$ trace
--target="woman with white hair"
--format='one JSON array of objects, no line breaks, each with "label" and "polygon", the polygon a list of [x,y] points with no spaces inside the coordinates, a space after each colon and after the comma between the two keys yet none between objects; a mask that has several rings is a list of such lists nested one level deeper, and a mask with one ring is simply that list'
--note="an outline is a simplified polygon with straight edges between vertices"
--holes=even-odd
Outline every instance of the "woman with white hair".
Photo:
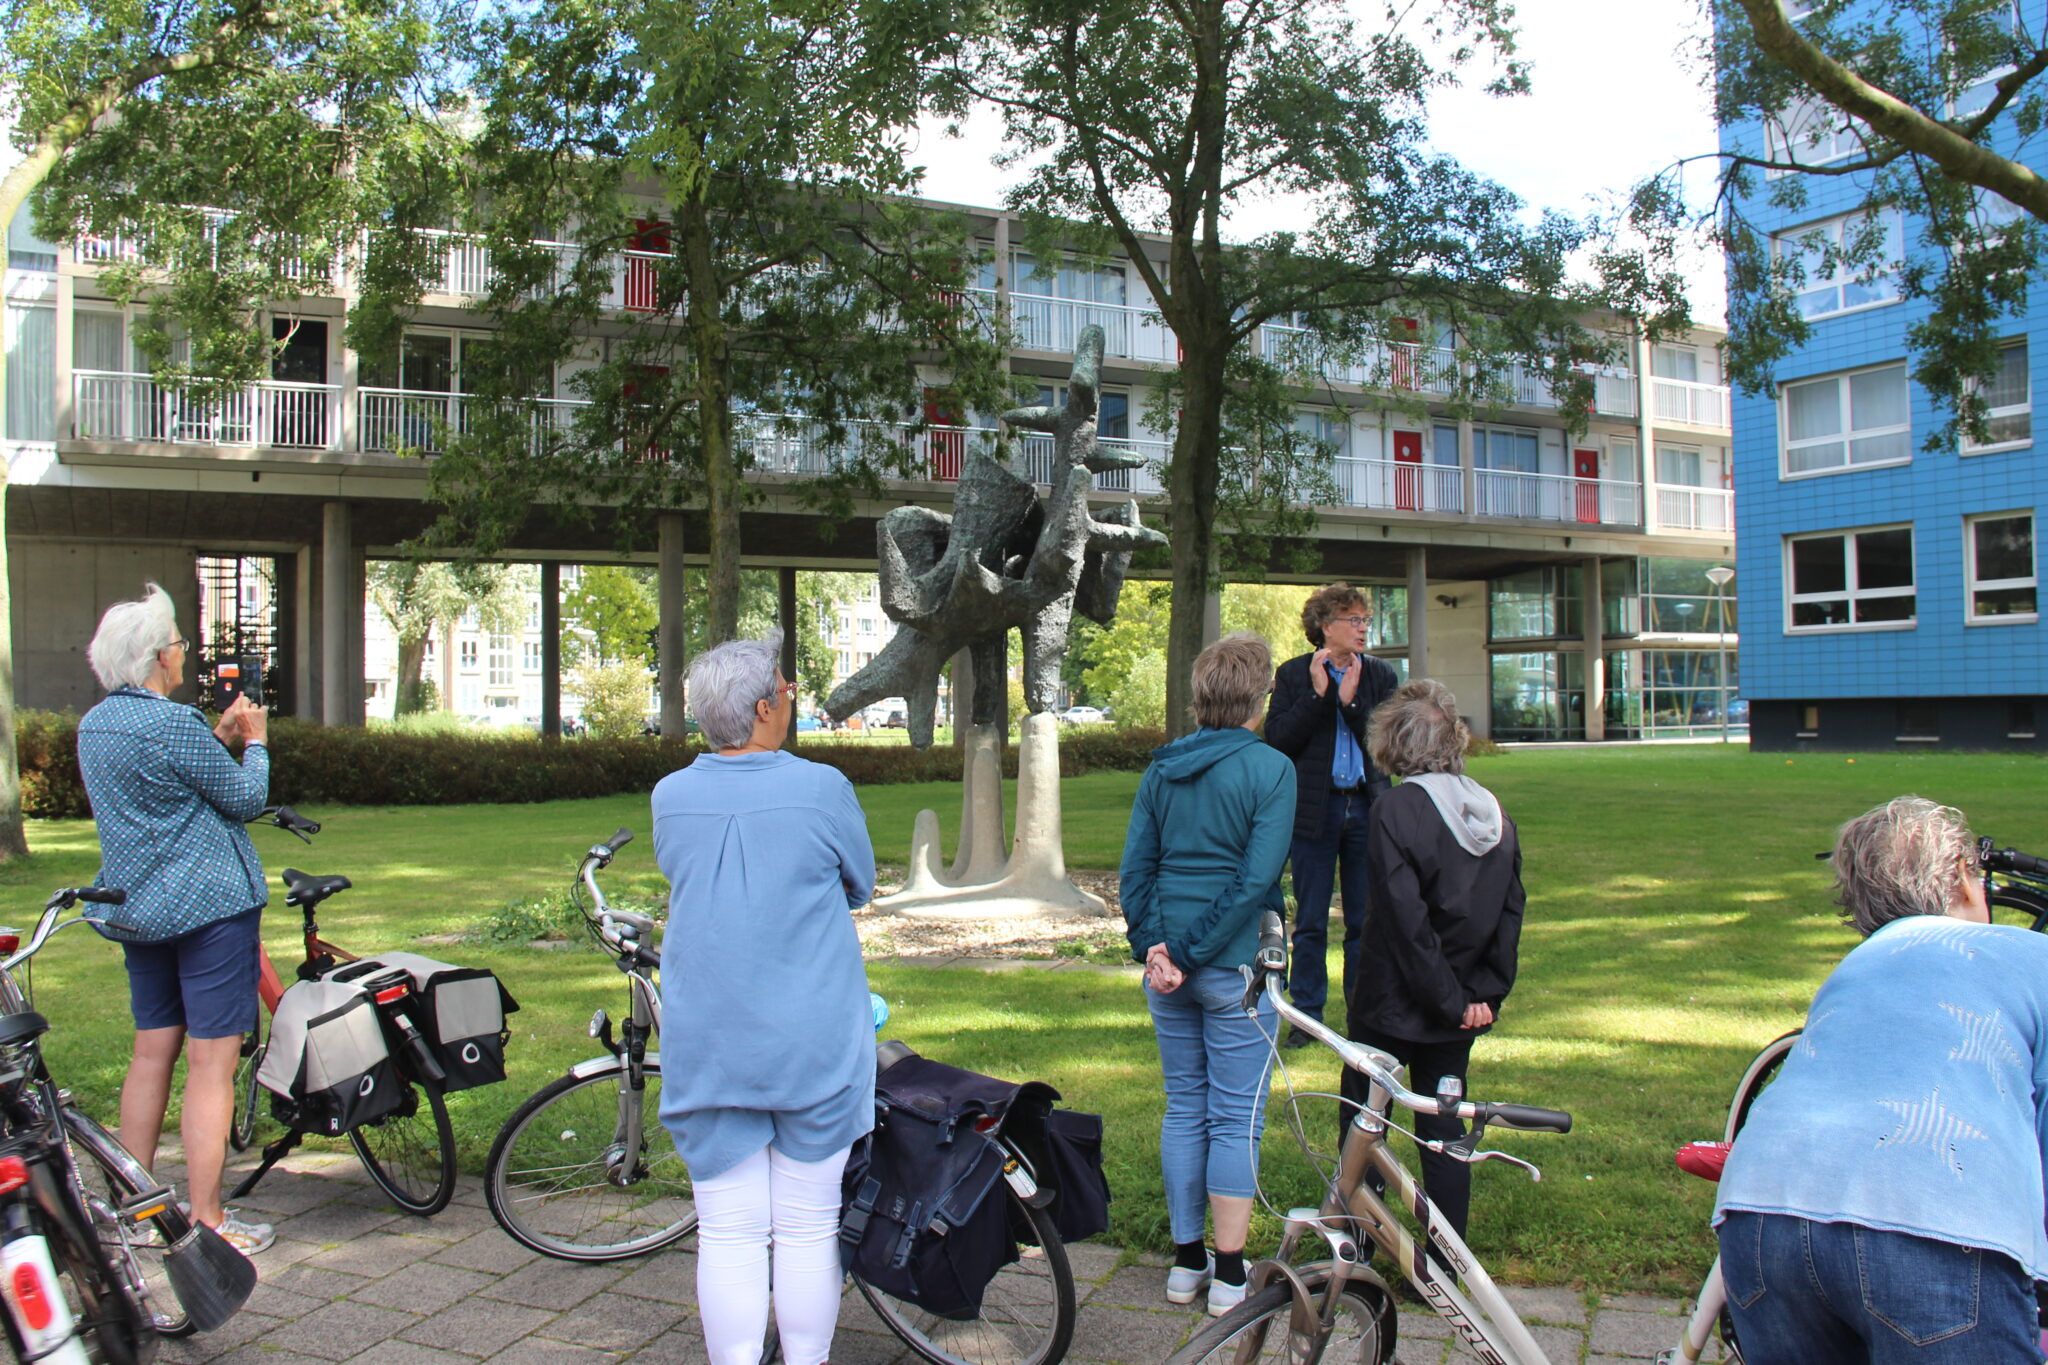
[{"label": "woman with white hair", "polygon": [[658,783],[652,797],[654,851],[672,891],[662,957],[664,1068],[661,1116],[690,1172],[699,1220],[697,1288],[711,1365],[752,1365],[761,1355],[770,1301],[770,1243],[775,1318],[788,1365],[818,1365],[829,1356],[842,1282],[838,1238],[842,1174],[851,1146],[874,1125],[874,1027],[859,940],[849,912],[871,899],[876,873],[866,822],[850,782],[841,772],[782,750],[795,714],[794,687],[775,665],[780,637],[724,644],[699,656],[688,669],[687,702],[711,751]]},{"label": "woman with white hair", "polygon": [[[80,720],[77,756],[99,835],[103,860],[97,884],[126,891],[127,901],[100,932],[123,945],[137,1033],[120,1103],[120,1141],[146,1165],[153,1167],[178,1057],[186,1059],[182,1133],[192,1214],[250,1256],[273,1241],[270,1225],[245,1221],[220,1201],[236,1068],[244,1035],[256,1025],[260,916],[268,898],[263,871],[243,823],[262,814],[268,790],[267,714],[240,696],[210,731],[198,712],[168,696],[183,682],[190,644],[179,635],[169,594],[153,582],[144,597],[107,610],[89,647],[89,662],[109,694]],[[245,745],[240,763],[228,746]]]},{"label": "woman with white hair", "polygon": [[1990,924],[1975,842],[1961,812],[1912,796],[1897,798],[1843,825],[1832,860],[1843,919],[1865,937],[1824,982],[1777,1080],[1757,1100],[1731,1151],[1721,1179],[1716,1214],[1723,1275],[1743,1356],[1751,1365],[1870,1362],[1874,1365],[2041,1365],[2034,1282],[2048,1279],[2043,1171],[2048,1159],[2048,939],[2020,928]]}]

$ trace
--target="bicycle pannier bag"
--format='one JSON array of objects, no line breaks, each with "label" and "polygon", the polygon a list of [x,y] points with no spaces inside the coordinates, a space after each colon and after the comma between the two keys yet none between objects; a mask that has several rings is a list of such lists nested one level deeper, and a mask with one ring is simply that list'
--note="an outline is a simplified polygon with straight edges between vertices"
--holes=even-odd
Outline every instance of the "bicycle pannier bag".
[{"label": "bicycle pannier bag", "polygon": [[341,1134],[391,1113],[403,1103],[407,1088],[393,1065],[375,1003],[367,992],[349,983],[319,980],[296,982],[283,993],[275,1011],[269,1044],[257,1080],[272,1093],[272,1112],[281,1123],[303,1131],[331,1135]]},{"label": "bicycle pannier bag", "polygon": [[1111,1195],[1102,1164],[1103,1121],[1099,1115],[1053,1108],[1045,1115],[1044,1124],[1050,1171],[1041,1173],[1041,1179],[1057,1191],[1048,1211],[1062,1242],[1072,1243],[1107,1230]]},{"label": "bicycle pannier bag", "polygon": [[1003,1151],[974,1127],[972,1117],[900,1107],[878,1095],[876,1127],[849,1161],[843,1188],[842,1264],[871,1287],[943,1317],[965,1320],[978,1316],[985,1287],[1002,1266],[1018,1259],[1003,1196]]},{"label": "bicycle pannier bag", "polygon": [[406,970],[412,977],[417,994],[414,1021],[446,1073],[443,1091],[450,1093],[504,1080],[505,1074],[505,1049],[509,1036],[504,1017],[520,1008],[492,972],[453,965],[408,952],[393,952],[374,959],[381,967]]}]

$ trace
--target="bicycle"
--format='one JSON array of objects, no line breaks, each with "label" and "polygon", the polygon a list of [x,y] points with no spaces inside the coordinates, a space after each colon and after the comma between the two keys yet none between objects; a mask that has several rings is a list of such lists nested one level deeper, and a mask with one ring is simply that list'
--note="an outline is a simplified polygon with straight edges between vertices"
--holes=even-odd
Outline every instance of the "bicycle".
[{"label": "bicycle", "polygon": [[116,907],[126,901],[120,889],[64,888],[51,895],[25,947],[14,930],[0,932],[0,1041],[0,1266],[5,1268],[1,1321],[18,1358],[68,1365],[141,1365],[154,1357],[156,1338],[216,1329],[238,1310],[255,1284],[254,1268],[214,1232],[193,1223],[173,1194],[59,1086],[45,1064],[40,1043],[51,1022],[32,1008],[31,960],[56,932],[78,923],[105,923],[83,913],[67,920],[60,916],[83,903]]},{"label": "bicycle", "polygon": [[[612,955],[628,982],[628,1009],[615,1037],[608,1012],[597,1009],[588,1030],[605,1054],[578,1064],[527,1099],[502,1126],[487,1161],[485,1192],[491,1212],[508,1235],[534,1251],[566,1261],[599,1262],[644,1255],[676,1243],[695,1230],[697,1219],[685,1165],[657,1121],[649,1123],[648,1096],[660,1091],[658,952],[653,918],[609,905],[596,879],[633,836],[622,828],[584,855],[570,891],[591,935]],[[853,1280],[885,1325],[931,1365],[1052,1365],[1066,1352],[1077,1314],[1072,1274],[1063,1245],[1039,1201],[1029,1161],[1005,1139],[1005,1195],[1013,1231],[1027,1249],[989,1283],[979,1316],[965,1320],[940,1317]],[[885,1067],[909,1053],[899,1043],[878,1047],[878,1066]]]},{"label": "bicycle", "polygon": [[[2039,932],[2048,931],[2048,860],[1998,847],[1992,837],[1979,838],[1978,853],[1987,903],[1995,921]],[[1688,1144],[1674,1158],[1682,1171],[1717,1182],[1729,1149],[1764,1089],[1774,1080],[1804,1031],[1796,1028],[1768,1042],[1748,1064],[1732,1095],[1721,1141]],[[1695,1365],[1718,1335],[1726,1365],[1742,1365],[1743,1357],[1727,1301],[1718,1254],[1699,1292],[1677,1345],[1660,1354],[1657,1365]],[[1824,853],[1815,856],[1824,861],[1832,855]]]},{"label": "bicycle", "polygon": [[[374,1182],[404,1211],[426,1217],[442,1211],[453,1196],[457,1173],[455,1137],[441,1086],[445,1074],[411,1015],[411,979],[401,971],[369,980],[405,1087],[405,1100],[395,1112],[350,1130],[346,1137]],[[235,1080],[236,1107],[229,1138],[237,1150],[246,1150],[253,1140],[264,1090],[257,1077],[269,1049],[262,1018],[274,1014],[286,987],[269,956],[259,945],[259,996],[264,1007],[255,1029],[245,1038]],[[295,970],[299,980],[316,980],[362,958],[321,937],[315,911],[321,903],[353,885],[345,875],[315,876],[287,867],[280,874],[286,889],[285,903],[302,911],[304,957]],[[244,1198],[274,1165],[298,1145],[304,1134],[295,1128],[264,1147],[261,1160],[228,1197]],[[322,826],[287,806],[268,807],[259,819],[309,842]]]},{"label": "bicycle", "polygon": [[[1263,993],[1282,1022],[1299,1028],[1369,1080],[1367,1099],[1346,1128],[1335,1172],[1320,1207],[1290,1210],[1278,1252],[1250,1269],[1244,1302],[1200,1328],[1170,1360],[1170,1365],[1210,1362],[1247,1365],[1254,1360],[1380,1365],[1393,1360],[1398,1322],[1389,1285],[1368,1263],[1372,1246],[1384,1251],[1406,1280],[1479,1358],[1495,1365],[1548,1365],[1548,1359],[1478,1259],[1424,1195],[1419,1180],[1394,1156],[1388,1142],[1393,1104],[1421,1114],[1450,1113],[1473,1125],[1461,1139],[1424,1145],[1465,1163],[1501,1160],[1541,1177],[1534,1165],[1510,1154],[1478,1148],[1489,1123],[1520,1131],[1570,1132],[1571,1114],[1532,1106],[1467,1100],[1455,1082],[1431,1095],[1410,1090],[1394,1074],[1401,1066],[1392,1056],[1345,1038],[1284,1000],[1286,942],[1279,914],[1268,912],[1263,923],[1260,950],[1247,972],[1246,1011],[1253,1014]],[[1320,1239],[1328,1258],[1296,1265],[1296,1253]],[[1423,1235],[1420,1239],[1396,1219],[1392,1206],[1404,1206]],[[1297,1117],[1293,1129],[1305,1152],[1309,1148]],[[1373,1174],[1385,1182],[1386,1195],[1372,1188]],[[1297,1102],[1289,1079],[1289,1106]],[[1287,1065],[1274,1046],[1284,1077]]]}]

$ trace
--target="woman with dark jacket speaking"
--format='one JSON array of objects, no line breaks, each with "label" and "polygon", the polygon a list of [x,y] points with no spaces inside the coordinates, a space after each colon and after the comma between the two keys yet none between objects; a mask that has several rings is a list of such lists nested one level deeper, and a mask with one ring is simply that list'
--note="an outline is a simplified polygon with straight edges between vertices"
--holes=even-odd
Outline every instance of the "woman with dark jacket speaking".
[{"label": "woman with dark jacket speaking", "polygon": [[[1360,977],[1348,1011],[1348,1036],[1391,1054],[1407,1065],[1411,1087],[1434,1094],[1444,1076],[1464,1081],[1473,1041],[1492,1025],[1514,981],[1524,902],[1517,831],[1492,794],[1462,773],[1468,733],[1449,690],[1433,680],[1416,680],[1402,686],[1370,716],[1367,747],[1376,768],[1403,780],[1373,803],[1370,848],[1375,873],[1361,946]],[[1420,1154],[1425,1192],[1461,1239],[1466,1233],[1470,1198],[1470,1167],[1424,1148]],[[1416,1115],[1419,1138],[1453,1140],[1465,1131],[1456,1118]],[[1343,1088],[1347,1099],[1364,1100],[1365,1079],[1346,1069]]]}]

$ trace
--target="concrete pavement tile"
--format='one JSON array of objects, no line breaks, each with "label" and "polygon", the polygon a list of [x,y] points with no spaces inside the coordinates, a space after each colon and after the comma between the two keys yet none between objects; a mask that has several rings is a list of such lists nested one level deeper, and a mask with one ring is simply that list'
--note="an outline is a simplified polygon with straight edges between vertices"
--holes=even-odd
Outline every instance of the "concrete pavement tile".
[{"label": "concrete pavement tile", "polygon": [[392,1340],[381,1343],[367,1351],[351,1359],[343,1365],[474,1365],[473,1358],[401,1340]]},{"label": "concrete pavement tile", "polygon": [[1653,1358],[1661,1351],[1675,1344],[1683,1328],[1683,1320],[1674,1314],[1603,1309],[1593,1317],[1590,1342],[1593,1353],[1638,1358]]},{"label": "concrete pavement tile", "polygon": [[[306,1178],[281,1178],[274,1170],[253,1190],[233,1202],[236,1207],[263,1215],[291,1217],[333,1201],[338,1193],[323,1181]],[[226,1172],[225,1179],[230,1190],[244,1173],[231,1169]]]},{"label": "concrete pavement tile", "polygon": [[316,1254],[323,1249],[320,1244],[295,1240],[280,1236],[271,1246],[255,1258],[260,1272],[267,1274],[275,1269],[301,1262]]},{"label": "concrete pavement tile", "polygon": [[1098,1282],[1106,1278],[1116,1269],[1121,1257],[1120,1249],[1099,1243],[1084,1242],[1066,1247],[1071,1270],[1078,1284]]},{"label": "concrete pavement tile", "polygon": [[[707,1365],[708,1357],[700,1333],[693,1324],[667,1333],[628,1359],[627,1365]],[[855,1357],[841,1354],[840,1359],[851,1363]],[[834,1341],[835,1353],[840,1350],[840,1342]]]},{"label": "concrete pavement tile", "polygon": [[664,1253],[645,1262],[611,1287],[611,1292],[680,1305],[695,1305],[696,1258],[692,1253]]},{"label": "concrete pavement tile", "polygon": [[427,1219],[418,1220],[419,1226],[408,1229],[411,1235],[447,1242],[459,1241],[476,1232],[497,1229],[498,1225],[487,1208],[479,1204],[474,1206],[460,1203],[451,1203],[447,1208]]},{"label": "concrete pavement tile", "polygon": [[607,1294],[564,1313],[541,1330],[545,1337],[616,1352],[637,1350],[673,1328],[689,1314],[677,1305],[636,1297]]},{"label": "concrete pavement tile", "polygon": [[566,1343],[558,1340],[531,1338],[517,1343],[489,1358],[489,1365],[612,1365],[623,1358],[619,1353]]},{"label": "concrete pavement tile", "polygon": [[480,1272],[442,1265],[417,1263],[408,1267],[404,1273],[371,1282],[355,1292],[353,1299],[424,1314],[438,1312],[472,1295],[492,1282],[492,1277]]},{"label": "concrete pavement tile", "polygon": [[329,1303],[259,1339],[254,1345],[265,1350],[287,1350],[328,1360],[340,1361],[375,1346],[418,1322],[414,1315],[368,1304],[342,1301]]},{"label": "concrete pavement tile", "polygon": [[424,1318],[403,1334],[406,1340],[477,1356],[489,1356],[532,1333],[555,1316],[548,1311],[473,1297]]},{"label": "concrete pavement tile", "polygon": [[537,1254],[513,1241],[497,1229],[473,1234],[459,1242],[444,1246],[432,1256],[433,1262],[500,1275],[507,1274],[536,1259]]},{"label": "concrete pavement tile", "polygon": [[1576,1362],[1584,1349],[1585,1332],[1572,1328],[1542,1325],[1533,1325],[1528,1329],[1548,1360],[1555,1362]]},{"label": "concrete pavement tile", "polygon": [[369,1277],[316,1267],[301,1263],[287,1266],[263,1276],[263,1283],[280,1290],[326,1302],[342,1299],[367,1283]]},{"label": "concrete pavement tile", "polygon": [[918,1359],[901,1339],[888,1332],[841,1331],[835,1335],[832,1345],[832,1360],[843,1365],[888,1365],[897,1361],[913,1362]]},{"label": "concrete pavement tile", "polygon": [[1587,1319],[1584,1296],[1577,1291],[1559,1288],[1505,1287],[1502,1292],[1525,1322],[1539,1322],[1583,1327]]},{"label": "concrete pavement tile", "polygon": [[244,1306],[244,1311],[282,1320],[295,1320],[321,1307],[327,1300],[285,1290],[270,1284],[259,1281]]},{"label": "concrete pavement tile", "polygon": [[346,1202],[328,1202],[275,1224],[280,1237],[326,1245],[344,1242],[394,1223],[399,1216],[390,1206],[374,1209]]},{"label": "concrete pavement tile", "polygon": [[[1144,1308],[1172,1308],[1164,1296],[1166,1274],[1163,1267],[1133,1265],[1120,1268],[1103,1280],[1081,1300],[1090,1305],[1117,1306]],[[1077,1285],[1077,1297],[1081,1297],[1081,1288]]]},{"label": "concrete pavement tile", "polygon": [[485,1297],[558,1311],[575,1307],[623,1277],[626,1272],[614,1266],[603,1264],[588,1265],[548,1260],[532,1263],[504,1277],[480,1292]]},{"label": "concrete pavement tile", "polygon": [[1684,1311],[1684,1301],[1674,1298],[1628,1294],[1602,1294],[1597,1301],[1601,1309],[1617,1309],[1626,1311],[1677,1314]]},{"label": "concrete pavement tile", "polygon": [[382,1278],[442,1249],[444,1244],[415,1237],[379,1231],[319,1251],[302,1262],[305,1266],[337,1271],[373,1278]]},{"label": "concrete pavement tile", "polygon": [[268,1348],[258,1343],[249,1343],[217,1358],[213,1365],[319,1365],[325,1358],[306,1355],[289,1350]]},{"label": "concrete pavement tile", "polygon": [[244,1309],[217,1331],[179,1339],[166,1339],[159,1342],[158,1365],[199,1365],[232,1351],[282,1325],[284,1320],[250,1312]]},{"label": "concrete pavement tile", "polygon": [[1082,1309],[1068,1359],[1155,1365],[1170,1356],[1204,1320],[1196,1308],[1148,1311],[1090,1305]]},{"label": "concrete pavement tile", "polygon": [[1444,1339],[1452,1336],[1453,1330],[1441,1317],[1426,1309],[1407,1305],[1399,1310],[1398,1340],[1423,1339]]}]

